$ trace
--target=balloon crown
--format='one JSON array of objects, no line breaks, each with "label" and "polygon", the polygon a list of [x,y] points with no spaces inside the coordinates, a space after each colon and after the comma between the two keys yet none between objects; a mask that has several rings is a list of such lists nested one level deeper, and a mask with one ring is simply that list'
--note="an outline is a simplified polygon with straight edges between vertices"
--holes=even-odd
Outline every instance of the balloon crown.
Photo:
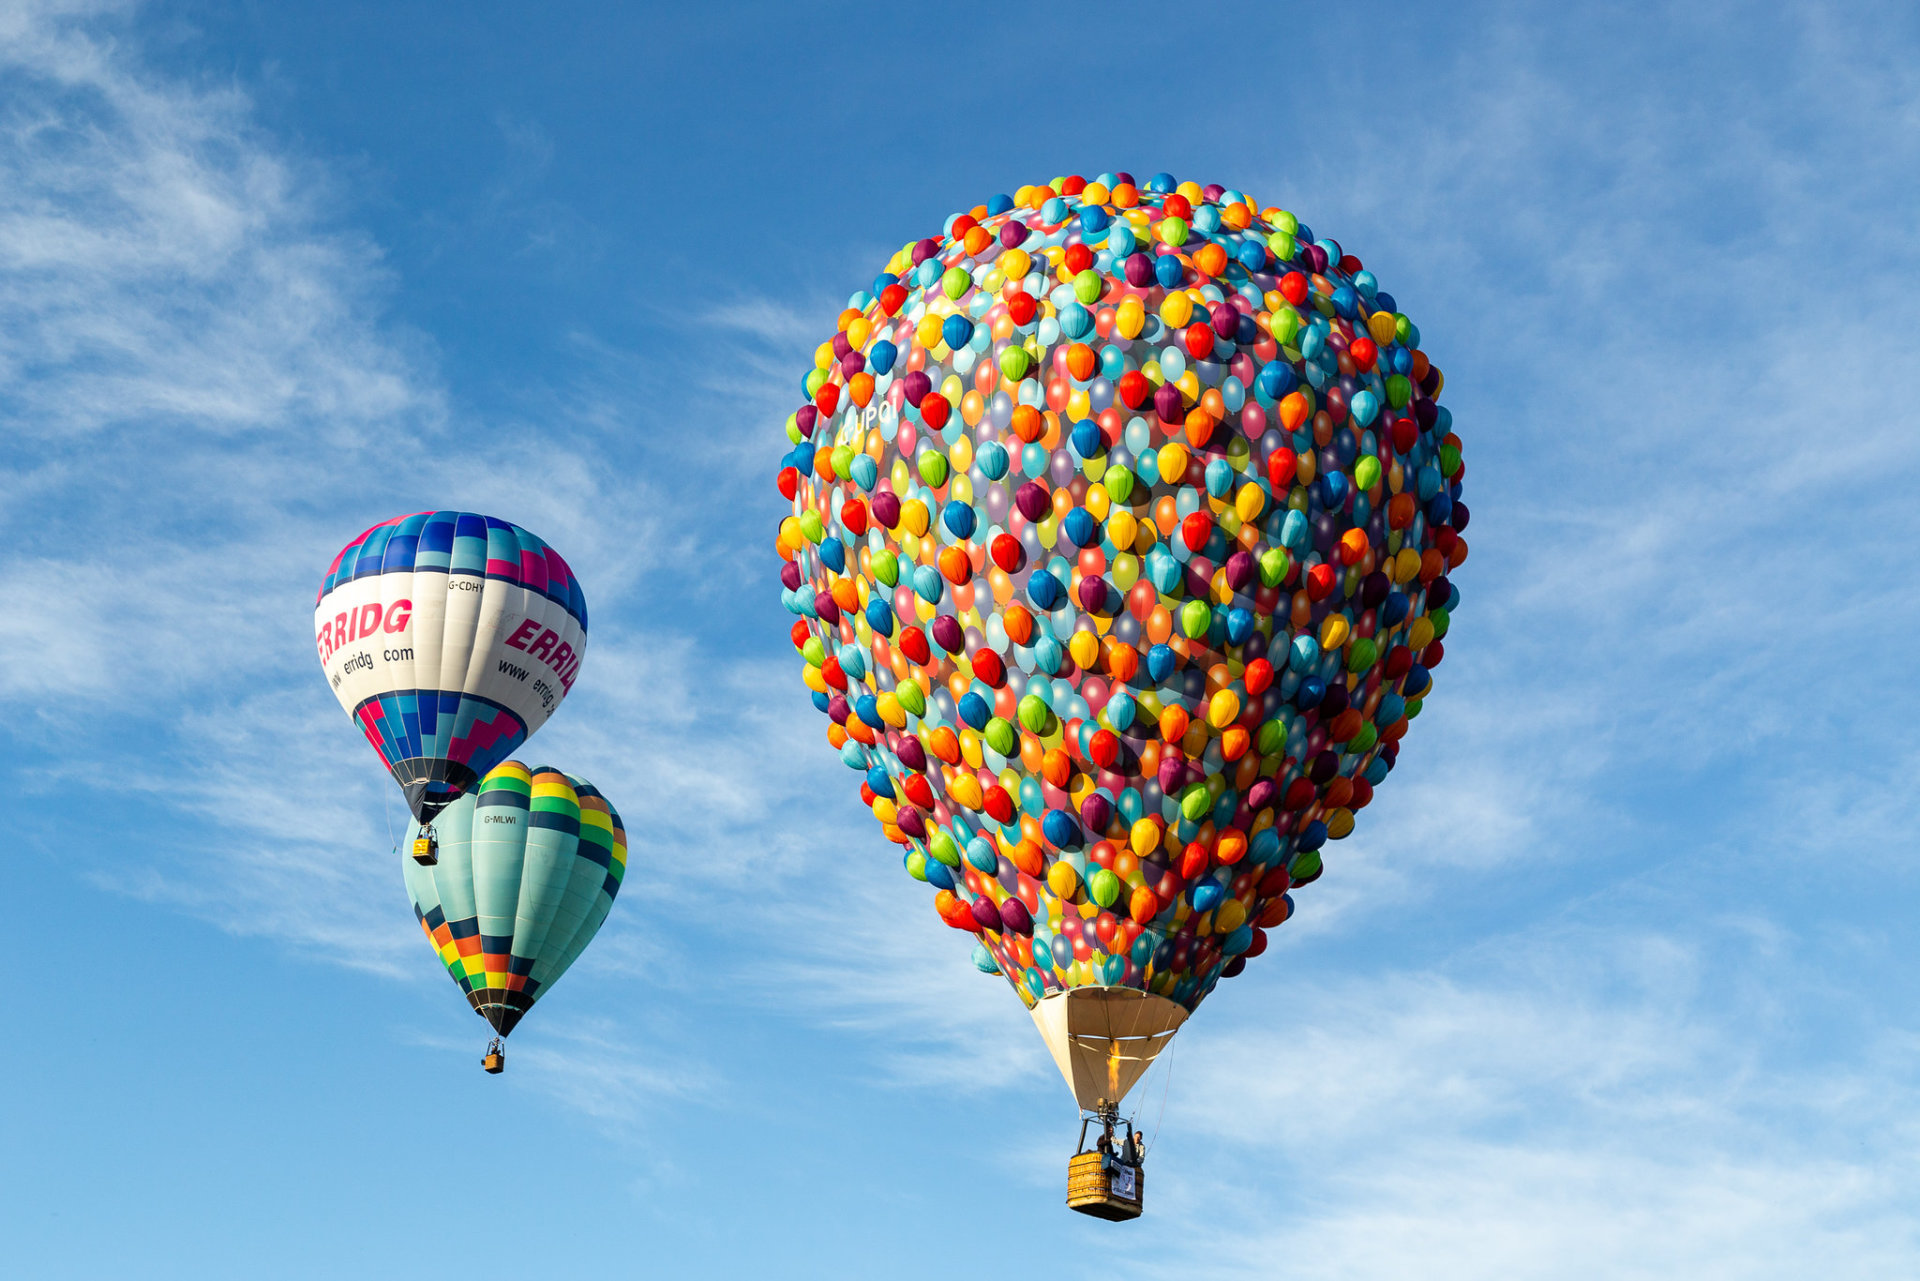
[{"label": "balloon crown", "polygon": [[1266,948],[1266,932],[1292,916],[1293,890],[1319,877],[1326,843],[1349,835],[1429,692],[1458,595],[1449,575],[1467,558],[1460,444],[1418,329],[1355,257],[1287,212],[1222,186],[1110,173],[1025,187],[948,218],[940,234],[903,245],[867,289],[854,294],[805,374],[776,483],[793,506],[775,540],[803,678],[843,761],[862,776],[861,796],[947,924],[976,936],[975,965],[1005,976],[1029,1007],[1051,993],[1085,987],[1134,987],[1191,1008]]}]

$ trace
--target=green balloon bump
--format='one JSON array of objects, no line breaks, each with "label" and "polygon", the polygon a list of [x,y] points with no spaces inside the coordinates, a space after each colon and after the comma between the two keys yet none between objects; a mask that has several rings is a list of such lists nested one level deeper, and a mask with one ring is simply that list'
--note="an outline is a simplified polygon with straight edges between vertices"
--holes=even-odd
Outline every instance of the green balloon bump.
[{"label": "green balloon bump", "polygon": [[933,838],[929,843],[929,851],[934,858],[947,867],[958,867],[961,861],[961,855],[957,844],[945,830],[937,830]]},{"label": "green balloon bump", "polygon": [[923,481],[931,488],[937,489],[945,483],[949,472],[948,459],[939,451],[929,447],[921,452],[918,459],[918,471]]},{"label": "green balloon bump", "polygon": [[924,693],[916,682],[907,680],[899,683],[895,691],[896,697],[904,710],[917,717],[925,714],[927,705]]}]

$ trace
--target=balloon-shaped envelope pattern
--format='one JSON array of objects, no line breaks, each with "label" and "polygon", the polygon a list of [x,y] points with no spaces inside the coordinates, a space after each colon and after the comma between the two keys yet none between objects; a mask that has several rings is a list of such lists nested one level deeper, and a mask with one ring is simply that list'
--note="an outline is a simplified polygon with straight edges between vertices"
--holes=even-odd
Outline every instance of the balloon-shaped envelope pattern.
[{"label": "balloon-shaped envelope pattern", "polygon": [[404,858],[407,889],[421,927],[473,1008],[504,1036],[582,953],[606,918],[619,891],[626,865],[627,841],[618,813],[590,783],[550,768],[508,761],[494,768],[470,793],[451,803],[437,819],[438,863],[429,867]]},{"label": "balloon-shaped envelope pattern", "polygon": [[323,668],[343,708],[353,717],[403,790],[416,819],[425,822],[508,756],[544,723],[570,691],[582,663],[588,621],[583,591],[565,561],[539,538],[510,522],[472,513],[437,511],[403,517],[371,528],[340,551],[321,584],[315,617],[316,643]]},{"label": "balloon-shaped envelope pattern", "polygon": [[1034,1014],[1083,1105],[1128,1084],[1222,978],[1236,975],[1294,910],[1292,891],[1320,876],[1324,846],[1351,833],[1427,698],[1459,593],[1452,574],[1467,558],[1462,449],[1418,328],[1357,258],[1286,211],[1224,187],[1115,173],[1024,188],[950,217],[939,234],[905,245],[848,304],[801,379],[777,484],[792,506],[776,538],[801,675],[874,816],[948,924],[975,936],[974,964],[1006,978]]}]

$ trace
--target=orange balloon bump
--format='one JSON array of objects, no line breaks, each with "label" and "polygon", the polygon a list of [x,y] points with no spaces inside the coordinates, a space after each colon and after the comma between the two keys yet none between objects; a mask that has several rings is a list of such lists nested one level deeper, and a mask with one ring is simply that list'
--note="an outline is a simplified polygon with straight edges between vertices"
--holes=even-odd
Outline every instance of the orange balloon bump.
[{"label": "orange balloon bump", "polygon": [[1290,432],[1297,431],[1308,419],[1310,406],[1305,396],[1296,391],[1286,396],[1279,402],[1278,410],[1281,421],[1285,429]]},{"label": "orange balloon bump", "polygon": [[1034,406],[1022,404],[1014,408],[1010,426],[1015,435],[1025,443],[1033,443],[1039,439],[1045,428],[1044,420],[1039,410]]},{"label": "orange balloon bump", "polygon": [[944,726],[937,726],[928,735],[926,745],[929,751],[937,758],[950,765],[957,764],[961,758],[960,745],[957,735],[951,728]]},{"label": "orange balloon bump", "polygon": [[1002,621],[1004,629],[1012,642],[1019,645],[1029,644],[1033,634],[1033,618],[1026,608],[1018,603],[1007,605],[1003,612]]},{"label": "orange balloon bump", "polygon": [[1163,711],[1159,719],[1159,730],[1164,741],[1171,743],[1177,742],[1183,738],[1189,726],[1189,716],[1185,710],[1177,706],[1170,706]]},{"label": "orange balloon bump", "polygon": [[[1248,753],[1252,741],[1250,732],[1242,725],[1231,725],[1223,731],[1221,741],[1222,756],[1225,761],[1232,762],[1240,761]],[[1244,787],[1244,784],[1236,783],[1236,787]]]},{"label": "orange balloon bump", "polygon": [[1045,752],[1042,758],[1040,772],[1044,780],[1053,787],[1065,790],[1072,778],[1073,770],[1072,762],[1064,750],[1055,748]]},{"label": "orange balloon bump", "polygon": [[1244,857],[1248,849],[1248,840],[1246,834],[1235,828],[1229,828],[1220,834],[1216,843],[1215,856],[1221,864],[1230,865],[1237,863]]},{"label": "orange balloon bump", "polygon": [[1029,877],[1038,877],[1042,874],[1045,864],[1044,853],[1038,844],[1029,840],[1022,840],[1014,845],[1010,854],[1010,858],[1020,872]]},{"label": "orange balloon bump", "polygon": [[1103,644],[1103,660],[1107,672],[1116,683],[1124,684],[1130,682],[1138,671],[1139,651],[1132,645],[1111,636]]},{"label": "orange balloon bump", "polygon": [[1159,903],[1154,891],[1141,885],[1133,890],[1129,900],[1128,910],[1130,919],[1141,927],[1149,924],[1159,912]]},{"label": "orange balloon bump", "polygon": [[966,549],[958,545],[950,545],[940,551],[938,558],[938,567],[943,577],[950,583],[957,586],[967,583],[972,575],[973,567]]},{"label": "orange balloon bump", "polygon": [[1067,348],[1065,360],[1067,370],[1071,377],[1082,382],[1089,380],[1098,367],[1098,359],[1093,349],[1086,344],[1076,342]]}]

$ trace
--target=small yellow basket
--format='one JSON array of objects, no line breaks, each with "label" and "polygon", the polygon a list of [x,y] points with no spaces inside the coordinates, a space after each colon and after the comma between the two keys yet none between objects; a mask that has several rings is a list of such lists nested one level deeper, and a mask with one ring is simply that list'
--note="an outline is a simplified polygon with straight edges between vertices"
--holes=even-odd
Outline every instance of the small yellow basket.
[{"label": "small yellow basket", "polygon": [[1070,1159],[1067,1204],[1073,1210],[1109,1221],[1123,1221],[1138,1217],[1142,1211],[1143,1171],[1138,1167],[1108,1158],[1098,1150],[1082,1153]]}]

